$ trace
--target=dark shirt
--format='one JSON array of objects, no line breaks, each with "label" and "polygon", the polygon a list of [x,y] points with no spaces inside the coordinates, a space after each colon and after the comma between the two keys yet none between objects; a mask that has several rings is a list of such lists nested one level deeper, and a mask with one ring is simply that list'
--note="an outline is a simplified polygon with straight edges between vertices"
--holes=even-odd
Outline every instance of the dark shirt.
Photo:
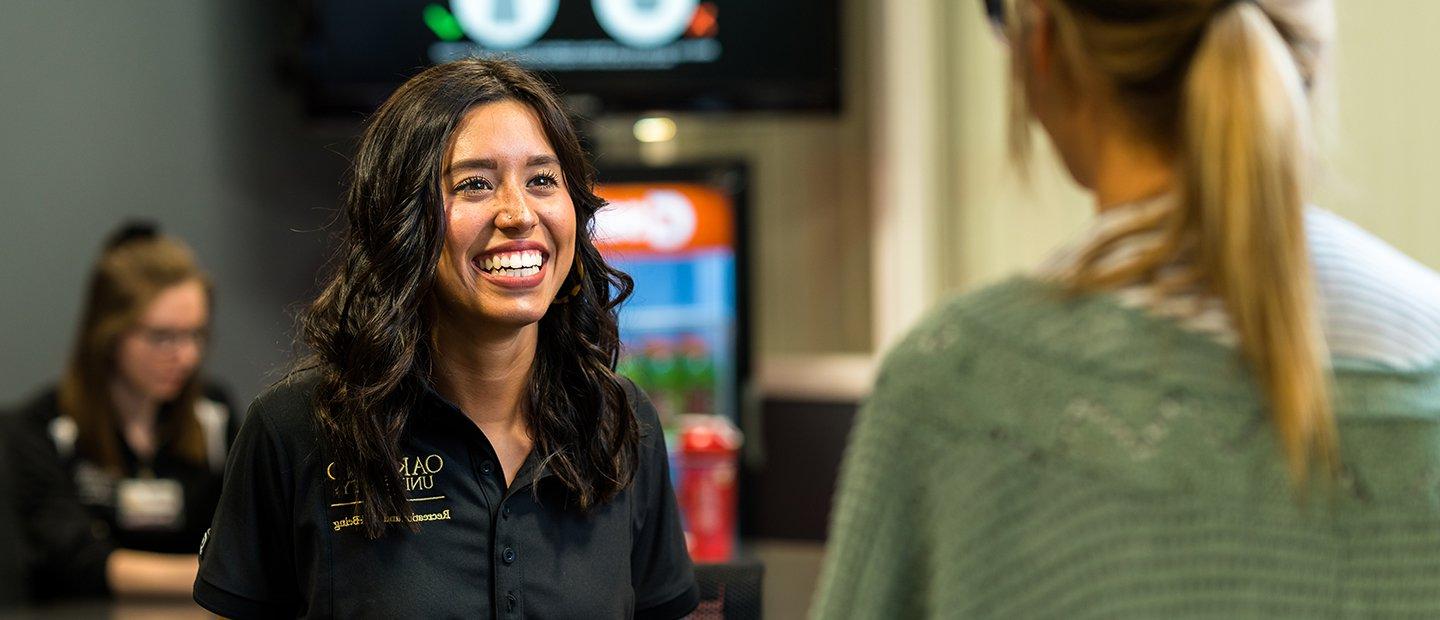
[{"label": "dark shirt", "polygon": [[[28,578],[23,561],[27,554],[28,544],[24,539],[23,530],[16,506],[15,485],[16,478],[11,466],[0,467],[0,550],[12,550],[0,554],[0,611],[8,610],[23,601]],[[10,463],[8,442],[0,442],[0,464]],[[10,429],[0,429],[1,434]]]},{"label": "dark shirt", "polygon": [[194,597],[204,607],[226,617],[314,617],[677,618],[692,611],[699,599],[670,481],[664,443],[653,405],[631,384],[625,383],[641,426],[640,458],[634,482],[610,502],[579,513],[568,489],[531,454],[507,488],[496,454],[483,433],[454,405],[430,390],[410,417],[401,439],[402,471],[419,530],[392,527],[380,539],[368,539],[356,515],[354,488],[325,461],[310,405],[316,382],[315,374],[304,374],[269,390],[252,405],[228,464],[224,494],[203,551]]},{"label": "dark shirt", "polygon": [[[132,452],[116,428],[123,464],[122,475],[117,477],[74,451],[74,423],[60,414],[56,392],[50,389],[7,418],[4,431],[15,488],[15,508],[23,523],[32,597],[42,600],[102,596],[108,594],[105,566],[114,549],[183,554],[195,554],[219,499],[224,455],[238,428],[223,392],[211,386],[197,405],[195,413],[206,433],[211,462],[199,465],[179,456],[167,444],[158,445],[154,458],[146,462]],[[125,510],[147,490],[156,488],[166,491],[162,499],[177,499],[176,510],[153,510],[153,503],[138,510]]]}]

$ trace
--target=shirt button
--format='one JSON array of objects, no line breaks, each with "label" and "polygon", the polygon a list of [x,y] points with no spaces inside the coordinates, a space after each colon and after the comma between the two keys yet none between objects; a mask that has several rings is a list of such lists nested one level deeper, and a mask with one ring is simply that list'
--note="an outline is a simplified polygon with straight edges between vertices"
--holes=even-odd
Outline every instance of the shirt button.
[{"label": "shirt button", "polygon": [[511,509],[507,506],[502,508],[501,514],[502,518],[508,520],[511,514]]},{"label": "shirt button", "polygon": [[511,593],[507,593],[506,598],[506,612],[513,612],[518,599]]},{"label": "shirt button", "polygon": [[481,473],[487,476],[492,474],[494,468],[493,463],[487,460],[481,463],[480,468]]},{"label": "shirt button", "polygon": [[510,547],[506,547],[502,553],[502,559],[505,564],[512,564],[516,559],[517,555],[514,549]]}]

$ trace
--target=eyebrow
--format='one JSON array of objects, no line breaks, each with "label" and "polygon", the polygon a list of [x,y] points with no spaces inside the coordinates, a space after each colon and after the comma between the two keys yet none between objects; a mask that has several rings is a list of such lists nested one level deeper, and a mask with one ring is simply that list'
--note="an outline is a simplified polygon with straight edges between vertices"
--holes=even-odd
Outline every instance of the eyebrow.
[{"label": "eyebrow", "polygon": [[[452,162],[446,171],[447,175],[464,170],[498,170],[499,166],[495,159],[487,158],[471,158]],[[555,156],[545,154],[533,155],[526,161],[525,167],[534,167],[559,164]]]}]

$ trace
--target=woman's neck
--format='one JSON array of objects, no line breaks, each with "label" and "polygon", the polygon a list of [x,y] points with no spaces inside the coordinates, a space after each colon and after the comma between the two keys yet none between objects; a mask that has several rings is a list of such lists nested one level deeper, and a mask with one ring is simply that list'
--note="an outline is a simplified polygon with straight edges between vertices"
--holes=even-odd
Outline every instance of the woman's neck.
[{"label": "woman's neck", "polygon": [[1159,196],[1173,190],[1176,179],[1175,166],[1172,159],[1150,145],[1131,139],[1122,131],[1102,131],[1095,151],[1094,168],[1091,188],[1095,197],[1097,212],[1103,212],[1115,207]]},{"label": "woman's neck", "polygon": [[435,388],[453,402],[482,430],[512,433],[524,431],[522,412],[538,341],[538,325],[530,325],[517,329],[501,329],[489,330],[459,327],[459,322],[447,322],[442,320],[433,336]]},{"label": "woman's neck", "polygon": [[156,427],[160,403],[134,388],[120,378],[113,380],[110,387],[111,397],[118,418],[117,420],[122,436],[133,453],[146,460],[153,456],[157,449],[157,438]]}]

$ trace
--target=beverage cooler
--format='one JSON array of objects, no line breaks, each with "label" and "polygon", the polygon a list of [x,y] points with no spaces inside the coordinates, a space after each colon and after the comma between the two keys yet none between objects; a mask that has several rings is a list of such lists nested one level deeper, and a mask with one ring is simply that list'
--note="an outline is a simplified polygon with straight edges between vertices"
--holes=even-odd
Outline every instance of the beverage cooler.
[{"label": "beverage cooler", "polygon": [[671,468],[693,558],[701,562],[730,561],[737,529],[736,490],[741,395],[749,374],[743,229],[745,173],[742,165],[626,169],[602,171],[597,193],[610,204],[596,216],[594,239],[610,263],[629,274],[635,281],[635,293],[619,312],[623,350],[618,369],[644,390],[657,408],[671,457]]}]

